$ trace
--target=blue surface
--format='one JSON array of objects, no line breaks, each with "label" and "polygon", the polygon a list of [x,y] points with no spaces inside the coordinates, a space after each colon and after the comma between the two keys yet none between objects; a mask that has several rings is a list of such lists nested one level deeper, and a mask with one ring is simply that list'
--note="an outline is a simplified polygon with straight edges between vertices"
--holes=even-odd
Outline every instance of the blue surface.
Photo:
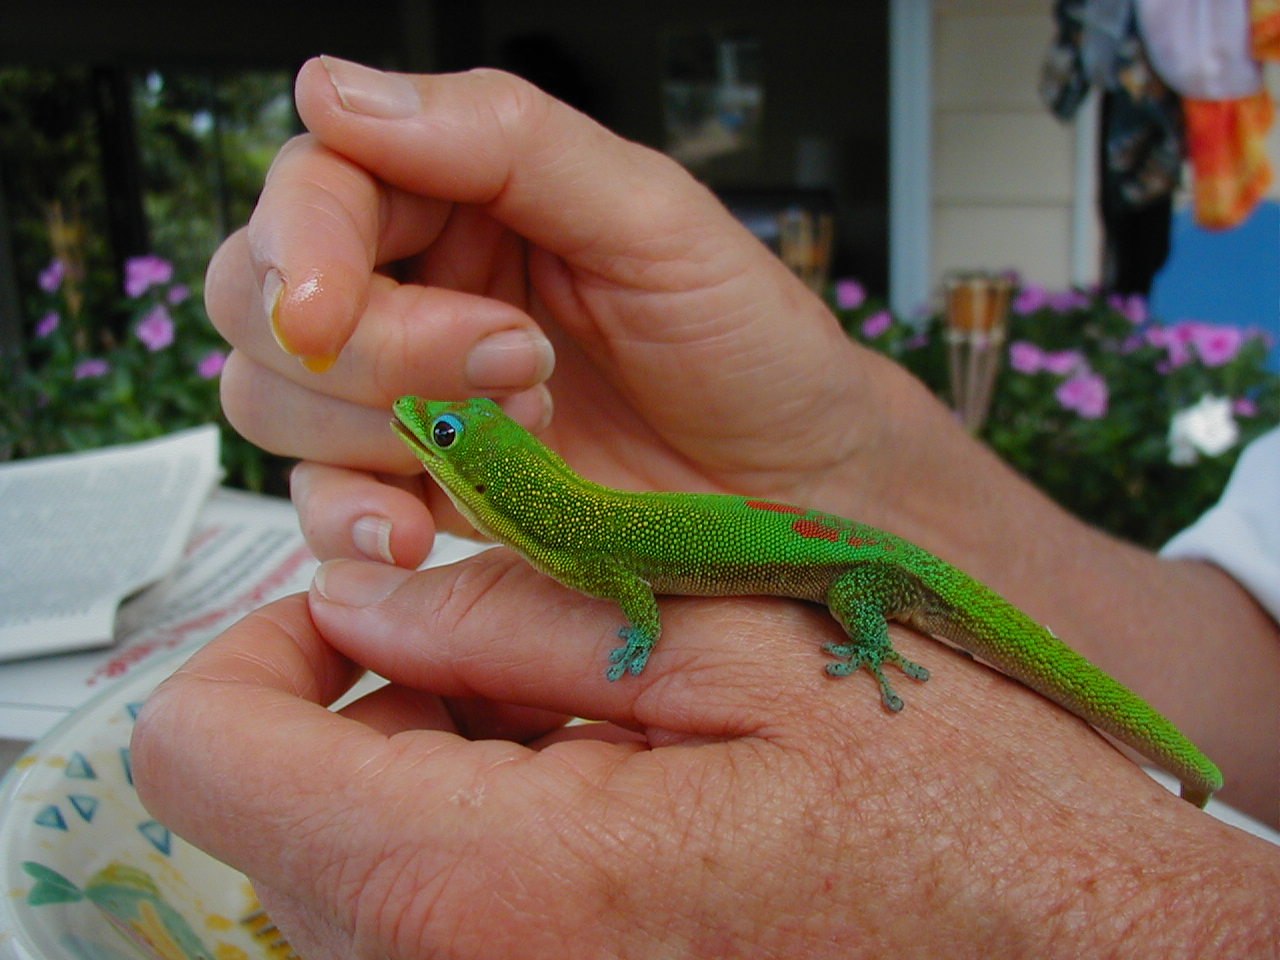
[{"label": "blue surface", "polygon": [[1154,280],[1150,305],[1152,314],[1167,323],[1190,319],[1264,329],[1270,333],[1277,345],[1271,352],[1269,366],[1280,371],[1280,203],[1268,201],[1261,204],[1243,224],[1233,230],[1206,231],[1195,225],[1189,208],[1176,212],[1172,226],[1172,250],[1168,261]]}]

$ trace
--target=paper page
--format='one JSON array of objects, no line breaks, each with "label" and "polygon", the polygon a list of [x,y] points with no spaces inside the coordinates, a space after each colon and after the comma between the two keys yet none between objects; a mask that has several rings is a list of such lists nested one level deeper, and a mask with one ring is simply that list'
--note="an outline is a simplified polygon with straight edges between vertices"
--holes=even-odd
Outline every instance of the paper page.
[{"label": "paper page", "polygon": [[118,641],[111,649],[46,657],[0,665],[0,736],[34,740],[112,682],[150,664],[161,655],[181,646],[208,640],[249,611],[280,596],[306,589],[316,565],[299,532],[296,516],[289,501],[219,489],[207,502],[176,569],[164,580],[123,604],[116,621]]},{"label": "paper page", "polygon": [[[221,489],[208,500],[176,571],[123,606],[117,619],[118,642],[113,648],[0,665],[0,738],[35,740],[88,700],[118,680],[148,666],[173,649],[197,647],[214,638],[250,611],[280,597],[307,589],[317,563],[304,542],[292,504],[282,499]],[[450,563],[483,549],[479,544],[441,533],[427,565]]]},{"label": "paper page", "polygon": [[178,562],[199,510],[216,482],[220,471],[217,427],[207,425],[146,442],[0,465],[0,660],[111,644],[117,609],[124,598],[164,576]]}]

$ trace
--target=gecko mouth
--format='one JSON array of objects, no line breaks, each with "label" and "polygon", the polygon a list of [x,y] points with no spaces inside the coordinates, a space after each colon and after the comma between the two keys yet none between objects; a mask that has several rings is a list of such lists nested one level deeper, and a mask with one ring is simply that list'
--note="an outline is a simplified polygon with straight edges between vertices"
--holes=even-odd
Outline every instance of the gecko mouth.
[{"label": "gecko mouth", "polygon": [[421,456],[429,457],[433,460],[437,459],[436,453],[422,442],[415,434],[398,419],[393,418],[390,422],[391,428],[417,453]]}]

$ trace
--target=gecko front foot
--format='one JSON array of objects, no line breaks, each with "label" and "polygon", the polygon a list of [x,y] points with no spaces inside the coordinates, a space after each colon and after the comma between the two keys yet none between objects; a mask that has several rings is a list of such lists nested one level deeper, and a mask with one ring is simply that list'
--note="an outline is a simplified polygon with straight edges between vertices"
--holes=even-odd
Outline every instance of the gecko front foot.
[{"label": "gecko front foot", "polygon": [[609,657],[611,665],[606,672],[607,680],[616,681],[629,670],[632,675],[639,675],[646,665],[654,645],[653,639],[632,625],[619,629],[619,637],[626,641],[626,645],[612,650]]},{"label": "gecko front foot", "polygon": [[883,671],[882,666],[886,662],[895,665],[911,678],[923,682],[929,679],[928,669],[903,657],[887,645],[862,646],[851,643],[833,643],[824,645],[823,650],[830,655],[840,658],[839,662],[827,664],[826,671],[828,675],[839,678],[851,675],[859,669],[864,668],[874,676],[881,689],[882,701],[887,709],[896,712],[903,710],[904,702],[894,691]]}]

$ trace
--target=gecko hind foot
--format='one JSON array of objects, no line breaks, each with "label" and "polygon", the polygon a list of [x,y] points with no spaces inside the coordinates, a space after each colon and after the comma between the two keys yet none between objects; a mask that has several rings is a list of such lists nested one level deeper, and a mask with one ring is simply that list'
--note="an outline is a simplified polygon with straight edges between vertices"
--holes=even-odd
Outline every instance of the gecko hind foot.
[{"label": "gecko hind foot", "polygon": [[626,641],[626,645],[612,650],[609,656],[610,666],[606,671],[606,678],[611,681],[616,681],[629,671],[633,675],[639,675],[646,666],[654,645],[653,640],[633,627],[620,628],[618,636]]},{"label": "gecko hind foot", "polygon": [[860,669],[865,669],[875,677],[879,685],[884,706],[892,712],[900,712],[905,702],[895,693],[882,668],[882,664],[887,663],[895,665],[909,677],[921,682],[929,680],[928,669],[903,657],[891,648],[867,648],[850,643],[833,643],[824,645],[823,650],[830,655],[840,658],[839,662],[826,664],[826,674],[836,678],[848,676]]}]

